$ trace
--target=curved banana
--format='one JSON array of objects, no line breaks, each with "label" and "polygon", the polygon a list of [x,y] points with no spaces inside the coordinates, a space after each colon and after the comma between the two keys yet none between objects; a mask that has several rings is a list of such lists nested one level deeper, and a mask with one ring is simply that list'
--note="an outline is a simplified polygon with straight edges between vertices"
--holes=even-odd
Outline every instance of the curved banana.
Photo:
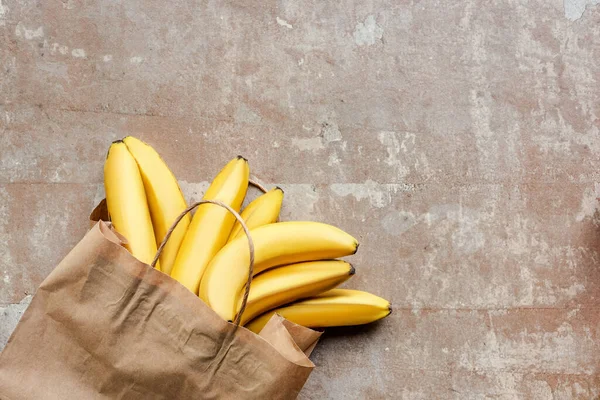
[{"label": "curved banana", "polygon": [[[171,272],[171,276],[192,291],[197,294],[202,277],[209,262],[226,243],[236,218],[224,208],[213,204],[202,204],[197,209],[188,228],[181,245]],[[244,199],[248,185],[249,173],[249,168],[247,160],[239,156],[227,164],[216,177],[204,195],[204,200],[218,200],[238,211]]]},{"label": "curved banana", "polygon": [[[249,229],[253,229],[260,226],[276,222],[278,218],[283,200],[284,194],[283,189],[276,187],[258,197],[254,200],[242,211],[241,216]],[[239,237],[244,236],[244,232],[240,224],[236,221],[229,237],[228,242]]]},{"label": "curved banana", "polygon": [[391,305],[387,300],[364,291],[344,289],[333,289],[318,296],[297,302],[268,312],[246,324],[246,328],[258,334],[274,313],[278,314],[296,324],[312,328],[318,328],[367,324],[383,318],[390,314],[392,310]]},{"label": "curved banana", "polygon": [[[293,264],[272,269],[265,272],[253,279],[245,311],[241,319],[242,325],[259,315],[281,305],[303,298],[315,296],[321,293],[334,288],[354,275],[355,270],[350,263],[339,260],[327,260]],[[242,299],[240,298],[237,310],[241,308]]]},{"label": "curved banana", "polygon": [[[156,253],[157,247],[143,183],[137,163],[121,139],[112,143],[108,152],[104,167],[104,179],[107,207],[114,228],[129,241],[125,246],[131,253],[135,257],[141,261],[150,264]],[[160,270],[159,262],[156,268]]]},{"label": "curved banana", "polygon": [[[308,261],[337,258],[356,253],[359,244],[352,236],[337,228],[327,224],[315,222],[282,222],[266,225],[253,229],[251,233],[255,249],[254,275],[276,266]],[[240,295],[247,281],[249,261],[249,251],[247,237],[240,237],[227,244],[211,261],[206,270],[200,286],[199,296],[219,315],[226,320],[233,320],[236,313]]]},{"label": "curved banana", "polygon": [[[161,244],[168,230],[176,218],[187,206],[186,202],[175,177],[158,153],[148,144],[134,137],[129,136],[123,139],[129,151],[137,162],[141,175],[146,195],[157,246]],[[191,219],[188,214],[179,223],[171,235],[160,256],[160,264],[163,272],[170,274],[173,265],[182,241]]]}]

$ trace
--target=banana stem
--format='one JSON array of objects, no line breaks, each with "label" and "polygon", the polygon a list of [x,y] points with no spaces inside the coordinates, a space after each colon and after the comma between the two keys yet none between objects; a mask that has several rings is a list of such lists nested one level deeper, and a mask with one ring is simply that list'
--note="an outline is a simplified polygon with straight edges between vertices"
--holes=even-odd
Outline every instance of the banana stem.
[{"label": "banana stem", "polygon": [[268,191],[265,186],[260,183],[255,177],[251,177],[249,180],[249,183],[254,186],[260,190],[264,193],[267,193]]}]

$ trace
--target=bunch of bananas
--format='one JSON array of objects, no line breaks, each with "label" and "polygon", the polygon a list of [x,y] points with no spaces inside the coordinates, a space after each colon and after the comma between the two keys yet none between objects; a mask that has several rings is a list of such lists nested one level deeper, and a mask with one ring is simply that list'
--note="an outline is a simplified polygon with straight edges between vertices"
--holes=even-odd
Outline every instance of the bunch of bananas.
[{"label": "bunch of bananas", "polygon": [[[324,223],[303,221],[277,222],[284,196],[281,188],[274,188],[255,199],[240,214],[249,230],[254,243],[254,274],[245,311],[239,316],[241,323],[257,334],[275,312],[298,325],[314,328],[364,324],[384,318],[392,311],[388,301],[367,292],[335,288],[356,273],[352,265],[337,258],[354,254],[358,248],[357,240],[338,228]],[[160,255],[156,268],[169,275],[197,295],[225,320],[234,321],[241,309],[243,295],[248,276],[249,260],[248,241],[241,226],[230,212],[216,204],[201,204],[192,216],[188,215],[180,221]],[[159,155],[150,145],[130,136],[112,143],[108,152],[104,169],[104,180],[108,210],[114,228],[128,240],[125,246],[138,260],[150,264],[174,220],[188,207],[174,175]],[[239,155],[224,166],[207,189],[203,199],[221,202],[240,212],[249,183],[249,166],[247,160]]]}]

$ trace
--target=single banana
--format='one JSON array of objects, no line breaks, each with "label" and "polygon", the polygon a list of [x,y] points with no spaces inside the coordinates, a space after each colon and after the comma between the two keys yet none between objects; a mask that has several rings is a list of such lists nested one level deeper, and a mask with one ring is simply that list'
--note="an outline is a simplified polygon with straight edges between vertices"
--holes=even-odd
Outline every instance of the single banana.
[{"label": "single banana", "polygon": [[[249,229],[253,229],[260,226],[276,222],[278,218],[280,211],[284,195],[283,189],[276,187],[258,197],[254,200],[242,211],[241,216]],[[244,232],[240,223],[236,221],[228,240],[228,242],[239,237],[244,236]]]},{"label": "single banana", "polygon": [[[293,264],[272,269],[265,272],[253,279],[245,311],[241,319],[242,325],[259,315],[279,306],[304,298],[315,296],[321,293],[334,288],[348,279],[356,272],[353,266],[347,262],[339,260],[327,260]],[[241,307],[242,299],[240,298],[238,311]]]},{"label": "single banana", "polygon": [[[254,275],[273,267],[307,261],[321,260],[341,257],[355,253],[359,245],[355,238],[335,227],[327,224],[315,222],[281,222],[262,226],[254,229],[250,232],[253,240],[255,253]],[[226,320],[233,320],[236,313],[240,295],[247,281],[249,264],[249,252],[248,241],[246,237],[239,237],[228,244],[214,256],[206,270],[200,286],[199,296],[219,315]]]},{"label": "single banana", "polygon": [[[236,218],[223,207],[213,204],[201,204],[197,209],[188,228],[181,245],[170,275],[197,295],[199,286],[207,265],[215,255],[226,243]],[[249,175],[249,168],[247,160],[239,156],[227,164],[216,177],[204,195],[204,200],[216,200],[222,202],[239,211],[247,190]]]},{"label": "single banana", "polygon": [[290,305],[275,309],[264,314],[246,324],[246,328],[258,334],[274,313],[278,314],[296,324],[311,328],[320,328],[338,326],[360,325],[370,323],[383,318],[390,314],[392,310],[391,305],[387,300],[364,291],[344,289],[333,289],[318,296],[293,303]]},{"label": "single banana", "polygon": [[[186,209],[187,205],[176,179],[174,175],[160,156],[150,145],[134,137],[128,136],[122,140],[137,162],[141,175],[146,195],[154,232],[157,247],[161,244],[168,230],[176,218]],[[160,264],[163,272],[170,274],[176,256],[191,219],[190,215],[186,215],[179,223],[171,235],[160,256]]]},{"label": "single banana", "polygon": [[[134,257],[147,264],[151,263],[156,254],[157,247],[141,175],[137,163],[121,139],[112,143],[108,152],[104,168],[104,181],[108,211],[114,228],[128,240],[125,246]],[[159,262],[156,267],[160,270]]]}]

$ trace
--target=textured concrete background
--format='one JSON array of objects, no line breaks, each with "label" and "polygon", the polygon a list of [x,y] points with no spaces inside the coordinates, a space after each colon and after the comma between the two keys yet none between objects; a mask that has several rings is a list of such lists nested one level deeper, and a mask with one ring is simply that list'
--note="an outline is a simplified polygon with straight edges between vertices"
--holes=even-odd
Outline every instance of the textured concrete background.
[{"label": "textured concrete background", "polygon": [[200,199],[207,182],[227,160],[239,153],[249,158],[254,173],[266,182],[280,184],[287,190],[283,218],[321,220],[337,224],[361,239],[361,249],[354,259],[358,272],[348,286],[372,291],[392,300],[396,311],[383,322],[367,328],[331,331],[313,356],[317,367],[300,398],[305,399],[593,399],[600,396],[600,109],[600,7],[595,0],[419,2],[415,0],[269,1],[218,2],[115,0],[101,2],[0,0],[0,347],[4,343],[37,286],[86,231],[88,212],[102,196],[102,164],[110,141],[133,133],[157,147],[180,179],[188,199]]}]

